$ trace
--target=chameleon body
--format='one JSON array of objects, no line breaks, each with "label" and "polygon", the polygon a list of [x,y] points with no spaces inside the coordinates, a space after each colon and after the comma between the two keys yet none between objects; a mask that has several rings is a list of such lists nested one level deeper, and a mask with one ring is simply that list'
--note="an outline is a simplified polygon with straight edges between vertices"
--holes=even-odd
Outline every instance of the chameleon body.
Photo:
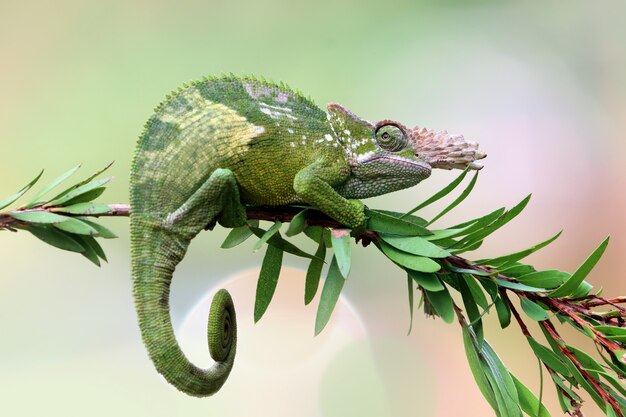
[{"label": "chameleon body", "polygon": [[209,369],[199,369],[187,359],[176,341],[169,313],[170,283],[176,266],[183,258],[190,242],[201,230],[213,228],[217,222],[228,228],[245,225],[247,205],[284,205],[294,203],[308,203],[350,228],[360,229],[365,227],[364,205],[359,199],[383,194],[413,186],[429,176],[432,168],[481,168],[476,160],[483,157],[475,143],[466,141],[461,137],[419,128],[409,129],[397,122],[386,120],[374,124],[358,117],[338,104],[330,104],[325,112],[302,95],[285,86],[246,77],[224,76],[194,82],[171,94],[156,109],[139,139],[131,174],[131,235],[133,290],[143,340],[156,369],[175,387],[193,396],[211,395],[220,389],[232,369],[236,348],[236,322],[232,299],[223,289],[213,299],[208,325],[209,350],[216,363]]}]

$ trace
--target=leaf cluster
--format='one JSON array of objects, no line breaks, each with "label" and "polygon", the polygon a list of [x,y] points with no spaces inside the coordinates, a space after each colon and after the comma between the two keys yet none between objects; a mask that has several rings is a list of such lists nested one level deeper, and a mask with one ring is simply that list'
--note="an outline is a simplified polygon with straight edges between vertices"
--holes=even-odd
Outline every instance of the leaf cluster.
[{"label": "leaf cluster", "polygon": [[[32,196],[29,201],[16,209],[0,213],[0,230],[7,230],[11,231],[24,230],[46,243],[63,250],[79,253],[100,267],[100,260],[107,260],[105,253],[96,238],[116,238],[114,233],[89,217],[108,215],[114,210],[111,206],[94,202],[105,190],[105,185],[113,178],[96,178],[109,168],[110,164],[89,177],[50,196],[50,192],[60,185],[79,169],[79,165],[60,175]],[[43,170],[33,180],[16,193],[0,201],[0,210],[5,209],[26,194],[41,178]]]}]

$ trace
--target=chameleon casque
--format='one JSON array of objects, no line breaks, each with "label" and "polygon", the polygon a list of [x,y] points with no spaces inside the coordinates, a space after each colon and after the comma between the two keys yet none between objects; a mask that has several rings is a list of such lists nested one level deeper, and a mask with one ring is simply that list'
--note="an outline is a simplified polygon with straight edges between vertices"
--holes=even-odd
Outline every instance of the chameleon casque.
[{"label": "chameleon casque", "polygon": [[309,204],[350,228],[358,230],[367,226],[362,199],[410,187],[429,177],[432,168],[482,168],[476,161],[484,157],[475,144],[459,136],[417,127],[411,129],[390,119],[372,123],[357,116],[338,104],[329,104],[324,112],[309,99],[285,86],[248,77],[222,76],[194,82],[169,95],[157,108],[146,124],[138,143],[132,167],[130,186],[131,202],[131,236],[133,291],[143,341],[156,368],[176,388],[193,396],[206,396],[217,392],[226,380],[233,366],[236,348],[236,319],[232,300],[227,291],[221,289],[214,297],[209,316],[208,332],[209,350],[216,363],[209,369],[200,369],[188,360],[178,345],[171,322],[169,308],[170,283],[175,269],[183,258],[190,242],[201,230],[213,228],[218,223],[225,227],[237,227],[246,224],[246,205],[285,205],[295,203]]}]

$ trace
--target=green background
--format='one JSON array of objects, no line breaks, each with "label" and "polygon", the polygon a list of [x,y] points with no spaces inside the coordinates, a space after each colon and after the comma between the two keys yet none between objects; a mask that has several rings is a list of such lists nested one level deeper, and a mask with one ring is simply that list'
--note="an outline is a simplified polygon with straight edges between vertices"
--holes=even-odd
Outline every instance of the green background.
[{"label": "green background", "polygon": [[[567,231],[557,243],[531,258],[538,267],[573,270],[607,233],[613,235],[611,246],[589,281],[612,296],[626,293],[621,264],[626,248],[626,136],[626,6],[623,1],[359,1],[236,1],[120,2],[58,1],[0,2],[0,196],[13,193],[45,166],[48,180],[81,161],[83,177],[115,159],[111,172],[116,177],[101,201],[127,202],[128,173],[136,139],[146,118],[167,92],[190,80],[219,73],[254,74],[283,81],[311,96],[319,105],[337,101],[368,120],[392,118],[407,124],[458,132],[478,142],[489,155],[473,195],[439,225],[449,225],[516,202],[532,191],[535,197],[524,214],[484,245],[472,258],[494,256],[531,246],[563,228]],[[288,257],[275,300],[259,324],[251,324],[256,273],[262,258],[250,245],[227,251],[218,248],[225,230],[202,234],[194,243],[173,279],[172,315],[185,350],[197,364],[209,364],[202,328],[210,293],[223,285],[233,291],[241,325],[237,364],[228,382],[216,397],[201,400],[185,396],[167,385],[154,370],[140,341],[131,295],[127,218],[104,220],[121,238],[103,243],[111,262],[98,269],[76,254],[58,251],[24,233],[0,235],[0,414],[15,416],[55,415],[131,416],[408,416],[493,415],[473,382],[465,360],[459,327],[418,317],[409,337],[405,277],[372,248],[355,250],[355,265],[335,316],[322,335],[312,338],[316,303],[304,308],[302,301],[305,262]],[[501,331],[490,317],[486,334],[510,369],[537,392],[539,376],[535,360],[516,327]],[[407,210],[455,176],[444,170],[416,188],[366,201],[370,207]],[[544,392],[554,416],[560,413],[550,385]],[[601,415],[589,403],[586,415]],[[423,213],[431,216],[439,206]]]}]

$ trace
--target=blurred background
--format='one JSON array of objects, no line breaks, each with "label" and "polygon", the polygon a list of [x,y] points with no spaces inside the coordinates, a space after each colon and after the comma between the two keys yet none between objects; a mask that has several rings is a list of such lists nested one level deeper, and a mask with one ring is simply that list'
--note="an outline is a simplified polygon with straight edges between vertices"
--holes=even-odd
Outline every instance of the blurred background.
[{"label": "blurred background", "polygon": [[[128,174],[135,143],[144,123],[165,94],[189,80],[220,73],[255,74],[284,82],[306,93],[321,106],[337,101],[368,120],[392,118],[408,124],[457,132],[479,142],[488,155],[473,195],[438,224],[443,227],[513,204],[532,191],[533,200],[521,216],[486,242],[471,258],[495,256],[523,249],[565,229],[561,239],[529,260],[538,267],[573,271],[608,233],[613,237],[605,256],[588,280],[611,296],[626,294],[622,263],[626,248],[626,43],[626,4],[622,1],[387,1],[264,1],[92,2],[60,1],[0,2],[0,196],[12,194],[44,167],[48,181],[81,161],[83,178],[114,159],[110,172],[116,177],[101,201],[127,203]],[[131,296],[128,220],[104,220],[121,238],[103,243],[110,260],[100,270],[78,255],[51,248],[26,233],[0,235],[0,414],[10,416],[58,415],[127,416],[489,416],[493,413],[475,386],[464,355],[459,327],[417,315],[410,336],[405,276],[372,248],[355,248],[354,267],[333,320],[321,336],[313,337],[317,299],[306,308],[302,303],[305,261],[288,256],[274,301],[260,323],[253,325],[252,313],[257,271],[264,253],[253,253],[251,244],[227,251],[218,248],[227,231],[221,229],[198,236],[174,277],[171,314],[185,350],[197,364],[209,365],[203,328],[211,293],[223,286],[233,291],[240,324],[240,339],[236,366],[223,390],[211,399],[189,398],[166,384],[153,368],[141,343]],[[488,319],[486,335],[509,368],[537,393],[540,379],[536,361],[515,325],[502,332],[494,316]],[[453,179],[456,174],[442,171],[415,188],[366,201],[372,207],[406,211]],[[554,415],[561,415],[551,384],[546,383],[544,397]],[[445,202],[421,213],[431,217]],[[584,414],[601,415],[590,403]]]}]

